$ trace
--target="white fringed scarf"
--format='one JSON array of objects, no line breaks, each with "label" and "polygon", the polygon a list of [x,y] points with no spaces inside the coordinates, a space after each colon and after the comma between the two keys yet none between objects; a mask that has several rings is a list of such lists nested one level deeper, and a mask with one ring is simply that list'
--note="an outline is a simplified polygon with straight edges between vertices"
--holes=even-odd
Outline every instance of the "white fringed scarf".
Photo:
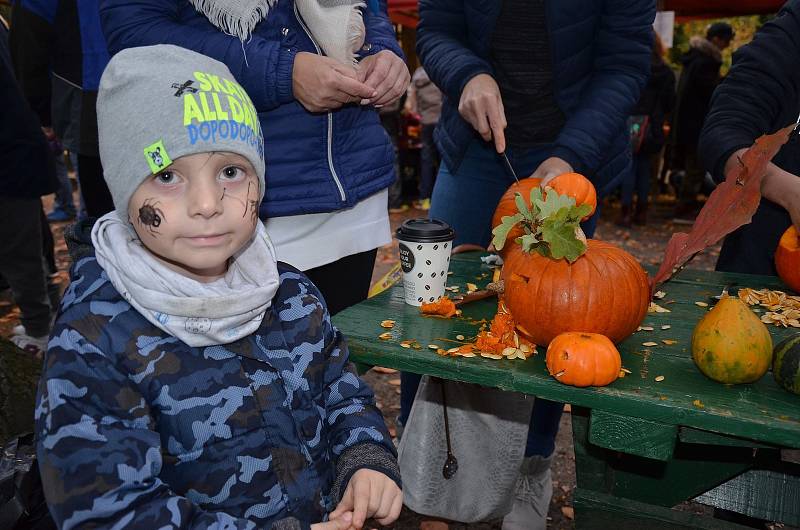
[{"label": "white fringed scarf", "polygon": [[[316,42],[327,56],[346,64],[354,64],[356,53],[364,43],[365,33],[362,10],[365,4],[362,0],[294,0],[297,9]],[[278,0],[189,0],[192,5],[214,25],[226,34],[237,37],[244,43],[249,39],[256,25],[267,17],[269,10]]]}]

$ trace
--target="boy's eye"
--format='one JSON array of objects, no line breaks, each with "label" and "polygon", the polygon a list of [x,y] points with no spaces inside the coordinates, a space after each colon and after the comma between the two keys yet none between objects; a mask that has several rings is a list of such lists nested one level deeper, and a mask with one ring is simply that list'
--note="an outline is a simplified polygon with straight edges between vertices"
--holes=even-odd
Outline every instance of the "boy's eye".
[{"label": "boy's eye", "polygon": [[164,171],[155,175],[154,178],[158,183],[165,184],[174,184],[177,180],[177,176],[173,172],[169,171]]},{"label": "boy's eye", "polygon": [[229,166],[222,169],[221,176],[226,179],[231,180],[241,178],[245,176],[245,172],[242,168],[235,166]]}]

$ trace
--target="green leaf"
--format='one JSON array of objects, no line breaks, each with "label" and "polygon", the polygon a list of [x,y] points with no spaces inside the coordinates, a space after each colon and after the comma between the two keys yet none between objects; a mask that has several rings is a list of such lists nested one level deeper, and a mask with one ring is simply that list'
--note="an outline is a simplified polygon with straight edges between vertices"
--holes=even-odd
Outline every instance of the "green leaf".
[{"label": "green leaf", "polygon": [[525,202],[521,194],[518,191],[515,195],[515,203],[520,213],[527,219],[532,220],[533,216],[528,206]]},{"label": "green leaf", "polygon": [[530,253],[540,242],[535,235],[531,234],[526,234],[518,238],[519,242],[525,252]]},{"label": "green leaf", "polygon": [[586,217],[591,213],[592,209],[591,205],[587,204],[583,204],[572,208],[569,215],[570,219],[574,219],[578,221]]},{"label": "green leaf", "polygon": [[541,188],[537,186],[531,189],[530,196],[530,205],[531,203],[533,217],[540,218],[540,211],[537,205],[544,200],[543,192]]},{"label": "green leaf", "polygon": [[576,225],[571,222],[564,222],[565,212],[545,220],[542,226],[542,239],[548,243],[550,257],[557,259],[565,258],[571,262],[575,261],[586,251],[586,245],[576,237],[575,231]]},{"label": "green leaf", "polygon": [[523,219],[522,213],[511,216],[504,216],[501,221],[501,224],[497,226],[492,230],[493,236],[492,243],[497,250],[501,250],[505,244],[508,234],[515,225]]},{"label": "green leaf", "polygon": [[561,195],[551,189],[545,194],[544,198],[537,200],[536,205],[540,217],[545,219],[551,216],[563,208],[570,209],[575,207],[575,199],[567,195]]}]

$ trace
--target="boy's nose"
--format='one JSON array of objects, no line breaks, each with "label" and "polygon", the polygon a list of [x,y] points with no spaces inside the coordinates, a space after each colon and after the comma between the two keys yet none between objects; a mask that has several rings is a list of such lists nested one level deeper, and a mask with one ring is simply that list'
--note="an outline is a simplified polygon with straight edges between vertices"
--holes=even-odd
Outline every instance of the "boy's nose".
[{"label": "boy's nose", "polygon": [[210,183],[196,183],[192,187],[189,206],[191,215],[199,215],[205,217],[211,217],[222,212],[223,204],[223,198],[225,191],[223,187]]}]

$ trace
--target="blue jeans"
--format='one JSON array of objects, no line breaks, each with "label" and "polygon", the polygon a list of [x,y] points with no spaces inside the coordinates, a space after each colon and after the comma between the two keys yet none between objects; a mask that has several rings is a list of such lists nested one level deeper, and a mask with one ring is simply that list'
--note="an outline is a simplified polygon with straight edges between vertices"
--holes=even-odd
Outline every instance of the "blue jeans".
[{"label": "blue jeans", "polygon": [[[71,216],[76,216],[76,209],[73,197],[73,193],[63,152],[55,152],[56,168],[56,174],[58,186],[55,192],[54,210],[60,210]],[[77,155],[73,156],[71,151],[70,156],[71,163],[77,165]]]},{"label": "blue jeans", "polygon": [[[469,147],[462,163],[455,173],[451,172],[445,163],[441,165],[433,192],[430,217],[448,222],[455,230],[454,247],[460,244],[471,243],[487,247],[491,239],[491,219],[500,197],[514,181],[495,152],[492,145],[474,140]],[[554,452],[555,440],[564,404],[537,398],[534,404],[526,447],[525,456],[540,455],[546,457]],[[532,174],[542,161],[550,156],[551,145],[543,145],[536,148],[521,151],[508,148],[507,155],[519,178],[524,178]],[[420,379],[419,374],[401,373],[401,407],[400,422],[405,423],[410,412]],[[583,224],[584,231],[589,238],[594,232],[598,216],[597,212],[590,220]]]},{"label": "blue jeans", "polygon": [[621,196],[621,201],[623,205],[628,206],[632,205],[634,192],[635,192],[639,205],[643,205],[647,203],[651,177],[651,155],[645,154],[638,154],[633,156],[633,171],[631,171],[622,183]]}]

